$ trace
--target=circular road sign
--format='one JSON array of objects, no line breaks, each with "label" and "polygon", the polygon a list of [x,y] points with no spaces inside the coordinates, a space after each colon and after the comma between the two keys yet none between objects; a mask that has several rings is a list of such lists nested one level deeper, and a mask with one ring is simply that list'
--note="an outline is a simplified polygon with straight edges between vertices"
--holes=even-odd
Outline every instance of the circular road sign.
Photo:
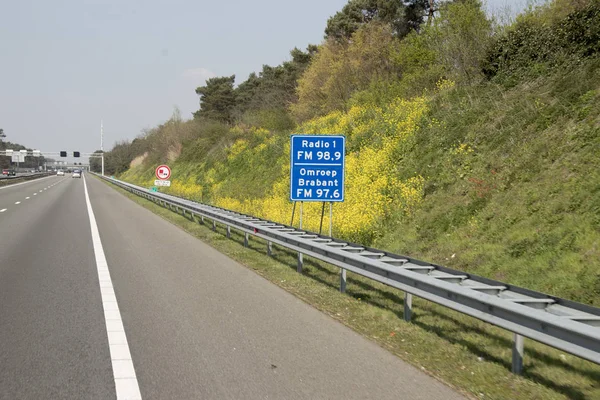
[{"label": "circular road sign", "polygon": [[171,174],[171,169],[166,165],[161,165],[156,168],[155,174],[158,179],[163,180],[167,180],[170,178]]}]

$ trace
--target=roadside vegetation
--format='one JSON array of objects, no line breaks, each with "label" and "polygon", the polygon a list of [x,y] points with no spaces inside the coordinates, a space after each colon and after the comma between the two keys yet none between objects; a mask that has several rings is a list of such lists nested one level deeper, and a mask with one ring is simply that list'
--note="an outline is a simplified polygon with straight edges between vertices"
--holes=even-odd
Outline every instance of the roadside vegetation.
[{"label": "roadside vegetation", "polygon": [[[556,0],[531,8],[504,25],[485,13],[479,0],[434,1],[352,0],[328,21],[323,44],[292,50],[289,60],[276,67],[267,66],[235,87],[235,77],[214,77],[197,89],[201,107],[189,121],[178,115],[129,142],[118,143],[106,156],[107,171],[126,181],[152,187],[156,164],[168,162],[173,171],[172,185],[166,192],[289,224],[292,214],[289,192],[289,133],[345,134],[347,138],[346,202],[334,205],[333,236],[381,248],[600,307],[600,25],[600,0]],[[524,380],[565,398],[600,398],[598,368],[585,366],[584,381],[546,371],[555,367],[577,375],[578,368],[567,367],[562,357],[544,347],[528,347],[540,357],[538,367],[529,366]],[[465,317],[453,316],[453,328],[443,324],[449,312],[424,303],[415,308],[437,311],[425,329],[448,345],[476,358],[482,350],[494,347],[483,338],[491,328]],[[514,388],[515,377],[496,382],[500,369],[506,372],[510,337],[499,332],[500,354],[491,349],[480,365],[494,364],[489,380]],[[387,288],[368,289],[368,297],[385,291],[386,304],[374,304],[391,324],[410,330],[394,310],[401,310],[400,298]],[[448,378],[458,364],[448,360],[440,370],[426,366],[434,374],[472,393],[471,378]],[[320,203],[305,206],[305,228],[318,231],[321,213]],[[502,397],[481,388],[486,398],[552,398],[549,394],[507,390]],[[316,305],[323,310],[338,300],[333,289]],[[311,271],[324,283],[337,278],[316,267]],[[423,355],[430,343],[423,339]],[[304,299],[299,290],[289,289]]]}]

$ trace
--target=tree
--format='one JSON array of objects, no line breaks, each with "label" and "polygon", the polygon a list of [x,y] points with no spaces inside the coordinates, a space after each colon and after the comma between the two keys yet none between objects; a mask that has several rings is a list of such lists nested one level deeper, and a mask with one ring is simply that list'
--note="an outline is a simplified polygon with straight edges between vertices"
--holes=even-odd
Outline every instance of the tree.
[{"label": "tree", "polygon": [[200,96],[200,110],[194,113],[194,117],[199,118],[204,118],[227,123],[233,122],[233,109],[236,103],[235,94],[233,86],[235,81],[235,75],[227,77],[217,77],[211,78],[206,81],[206,86],[198,87],[195,92]]},{"label": "tree", "polygon": [[366,89],[374,81],[383,80],[398,79],[399,71],[391,58],[400,41],[393,37],[390,26],[382,23],[373,23],[360,27],[352,36],[349,42],[341,42],[330,39],[323,44],[313,61],[298,82],[298,102],[291,106],[292,112],[298,121],[303,121],[336,110],[345,110],[352,95],[357,91]]},{"label": "tree", "polygon": [[[90,157],[89,159],[90,171],[100,173],[101,169],[102,161],[100,157]],[[103,151],[99,150],[97,150],[92,154],[97,155],[101,155]]]},{"label": "tree", "polygon": [[297,86],[299,78],[306,69],[317,52],[318,47],[310,44],[305,51],[295,48],[289,52],[292,59],[276,66],[263,65],[262,71],[258,73],[251,73],[246,81],[242,82],[235,90],[236,102],[234,113],[235,120],[246,125],[257,126],[272,130],[287,130],[293,128],[294,123],[288,111],[289,106],[297,101]]},{"label": "tree", "polygon": [[259,87],[261,83],[261,78],[253,71],[249,76],[247,80],[241,83],[235,90],[236,107],[238,115],[243,114],[243,112],[251,108],[256,92]]},{"label": "tree", "polygon": [[259,74],[251,73],[248,79],[240,84],[235,90],[237,103],[236,105],[237,115],[240,116],[249,111],[280,109],[285,110],[289,105],[297,100],[296,88],[298,80],[310,63],[317,51],[318,47],[314,45],[309,45],[305,51],[295,48],[290,52],[291,60],[274,67],[263,65],[263,69]]},{"label": "tree", "polygon": [[375,21],[389,25],[392,29],[393,34],[398,37],[404,37],[412,30],[418,30],[420,25],[423,23],[424,16],[430,12],[430,1],[433,5],[433,0],[412,0],[408,1],[394,0],[349,0],[347,4],[338,12],[333,16],[328,19],[325,31],[325,38],[338,41],[343,40],[349,40],[353,34],[363,25]]},{"label": "tree", "polygon": [[473,81],[478,79],[482,76],[481,67],[492,37],[492,24],[486,15],[480,0],[462,0],[444,4],[440,9],[440,17],[436,19],[431,33],[433,40],[432,46],[438,54],[439,61],[454,79],[465,81]]},{"label": "tree", "polygon": [[116,143],[110,152],[105,153],[105,173],[113,175],[116,175],[125,171],[129,169],[131,161],[133,158],[131,144],[128,140],[124,140]]}]

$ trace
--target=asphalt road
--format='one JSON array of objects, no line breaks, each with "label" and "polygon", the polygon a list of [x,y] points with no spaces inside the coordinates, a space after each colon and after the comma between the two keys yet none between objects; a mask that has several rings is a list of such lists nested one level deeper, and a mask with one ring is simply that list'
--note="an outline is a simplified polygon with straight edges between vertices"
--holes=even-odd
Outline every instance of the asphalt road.
[{"label": "asphalt road", "polygon": [[[73,179],[68,175],[41,179],[0,190],[0,399],[113,399],[117,397],[115,383],[123,372],[116,359],[112,336],[109,351],[110,318],[121,318],[127,339],[121,347],[132,362],[142,399],[458,399],[462,396],[203,243],[131,201],[95,178]],[[106,311],[106,299],[114,294],[118,303],[118,311]],[[96,222],[90,220],[84,187],[86,183]],[[99,240],[92,240],[96,223],[103,252],[99,257]]]}]

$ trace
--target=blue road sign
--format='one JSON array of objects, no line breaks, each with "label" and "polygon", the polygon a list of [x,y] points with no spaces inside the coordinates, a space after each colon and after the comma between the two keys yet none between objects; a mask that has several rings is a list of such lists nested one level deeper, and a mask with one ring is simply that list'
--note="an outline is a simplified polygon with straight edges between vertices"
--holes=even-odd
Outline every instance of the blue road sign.
[{"label": "blue road sign", "polygon": [[291,180],[290,191],[290,200],[295,201],[344,202],[344,174],[345,152],[345,137],[338,135],[291,135],[291,161],[290,176]]}]

